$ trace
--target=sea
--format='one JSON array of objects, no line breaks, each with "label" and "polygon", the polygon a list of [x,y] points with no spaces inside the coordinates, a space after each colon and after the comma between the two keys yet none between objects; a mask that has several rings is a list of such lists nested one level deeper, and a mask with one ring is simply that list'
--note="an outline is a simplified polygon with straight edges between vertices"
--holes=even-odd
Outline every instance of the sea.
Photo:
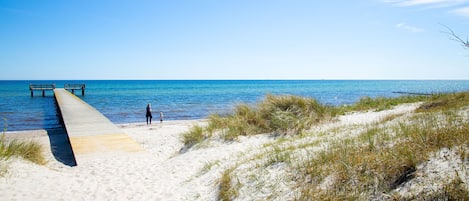
[{"label": "sea", "polygon": [[44,98],[41,92],[36,92],[32,98],[29,89],[29,84],[55,84],[58,89],[67,84],[86,84],[85,94],[83,97],[80,91],[76,91],[77,96],[95,108],[116,124],[145,122],[145,108],[148,103],[152,104],[154,115],[158,121],[160,111],[164,113],[165,120],[180,120],[203,119],[214,113],[229,114],[237,104],[254,104],[264,98],[267,94],[278,95],[293,95],[314,98],[324,104],[333,105],[343,105],[352,104],[363,97],[394,97],[403,95],[395,92],[424,93],[441,93],[465,91],[469,91],[469,80],[32,80],[8,81],[2,80],[0,84],[0,120],[4,131],[12,131],[42,129],[53,129],[61,127],[52,91],[46,91]]}]

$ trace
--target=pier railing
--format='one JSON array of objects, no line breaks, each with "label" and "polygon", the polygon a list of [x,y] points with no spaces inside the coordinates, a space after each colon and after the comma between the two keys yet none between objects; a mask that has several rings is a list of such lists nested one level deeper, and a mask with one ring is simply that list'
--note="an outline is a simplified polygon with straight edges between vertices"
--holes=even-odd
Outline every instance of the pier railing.
[{"label": "pier railing", "polygon": [[48,90],[54,90],[55,88],[55,84],[31,84],[30,83],[29,88],[31,92],[31,96],[33,97],[34,95],[34,91],[42,91],[42,96],[45,96],[45,91]]}]

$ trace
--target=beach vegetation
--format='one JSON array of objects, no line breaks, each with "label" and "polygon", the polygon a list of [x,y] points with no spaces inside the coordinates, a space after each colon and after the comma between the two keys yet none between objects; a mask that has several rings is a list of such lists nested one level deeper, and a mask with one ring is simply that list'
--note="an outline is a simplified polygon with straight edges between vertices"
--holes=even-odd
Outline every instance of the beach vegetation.
[{"label": "beach vegetation", "polygon": [[422,102],[432,100],[433,98],[438,96],[438,94],[433,95],[409,95],[394,97],[378,97],[374,98],[368,97],[364,97],[360,98],[360,100],[353,104],[349,105],[342,106],[337,108],[340,114],[343,114],[348,112],[365,111],[371,110],[376,111],[380,111],[389,109],[400,104],[409,103]]},{"label": "beach vegetation", "polygon": [[45,159],[42,153],[42,146],[36,142],[32,141],[22,141],[14,139],[15,140],[8,141],[4,139],[4,136],[0,141],[0,159],[3,160],[8,159],[11,157],[19,157],[37,164],[45,164]]},{"label": "beach vegetation", "polygon": [[5,134],[5,133],[7,131],[6,122],[0,138],[0,160],[1,164],[0,171],[0,176],[6,173],[8,169],[7,164],[6,166],[6,161],[12,157],[18,157],[32,162],[38,164],[42,165],[46,163],[45,157],[43,155],[42,147],[39,143],[32,141],[22,141],[14,139],[12,140],[7,140]]},{"label": "beach vegetation", "polygon": [[203,129],[193,129],[184,135],[184,144],[187,146],[196,143],[215,132],[219,132],[222,139],[226,141],[233,141],[239,136],[244,136],[268,133],[275,135],[293,135],[300,134],[313,125],[324,121],[336,115],[336,111],[334,107],[322,104],[316,100],[311,98],[307,98],[289,95],[282,95],[278,96],[270,95],[266,95],[265,99],[255,105],[240,104],[236,106],[232,114],[224,115],[214,114],[209,117],[209,125]]},{"label": "beach vegetation", "polygon": [[[245,136],[269,133],[276,136],[281,135],[300,135],[314,125],[329,121],[336,116],[350,112],[372,110],[376,111],[388,109],[400,104],[432,100],[432,96],[402,96],[391,98],[380,97],[376,98],[365,97],[356,103],[351,105],[341,106],[333,106],[322,104],[315,99],[290,95],[275,95],[267,94],[263,100],[253,105],[243,104],[239,104],[234,108],[232,113],[226,115],[214,114],[209,116],[208,126],[202,128],[196,127],[184,134],[184,143],[186,147],[191,147],[195,144],[199,143],[210,136],[218,136],[226,142],[235,140],[240,136]],[[218,132],[218,135],[213,134]]]},{"label": "beach vegetation", "polygon": [[[440,94],[429,96],[405,97],[375,100],[366,98],[355,106],[337,107],[335,111],[326,114],[331,117],[344,111],[351,112],[355,110],[372,110],[377,111],[403,103],[421,102],[420,107],[413,113],[387,115],[378,121],[372,124],[336,127],[326,131],[314,132],[305,129],[300,135],[279,138],[279,140],[263,145],[263,150],[251,156],[252,160],[244,159],[244,163],[255,162],[253,169],[261,169],[278,164],[288,169],[292,177],[285,177],[292,185],[296,200],[436,200],[468,200],[469,189],[466,183],[467,169],[447,169],[442,171],[454,172],[455,177],[448,177],[445,181],[441,181],[442,187],[437,190],[429,190],[422,189],[415,194],[399,194],[397,189],[422,174],[430,158],[441,157],[441,153],[454,154],[456,158],[466,164],[469,159],[469,118],[467,114],[469,110],[469,92],[462,93]],[[231,182],[224,182],[220,189],[219,195],[230,194],[226,198],[230,200],[237,196],[240,187],[245,183],[234,186],[232,180],[249,176],[244,169],[236,169],[242,166],[247,167],[240,162],[223,175],[224,179]],[[351,130],[360,131],[357,135],[347,132]],[[252,186],[261,185],[267,185],[262,183],[248,185]],[[250,111],[259,109],[253,106]],[[428,183],[423,183],[419,185],[428,185]]]},{"label": "beach vegetation", "polygon": [[213,167],[218,166],[220,165],[220,161],[218,160],[214,161],[207,161],[203,168],[201,169],[200,174],[201,175],[202,175],[210,171]]},{"label": "beach vegetation", "polygon": [[234,184],[234,181],[232,181],[231,174],[233,170],[232,169],[228,169],[223,172],[221,177],[219,181],[219,187],[218,200],[223,201],[228,201],[233,200],[238,194],[238,190],[237,192],[238,187]]},{"label": "beach vegetation", "polygon": [[209,136],[205,135],[204,128],[200,126],[196,125],[196,126],[191,127],[189,131],[185,132],[182,136],[184,144],[186,148],[189,148],[196,144],[201,142],[206,138]]},{"label": "beach vegetation", "polygon": [[[329,200],[343,199],[348,200],[361,200],[380,195],[381,192],[390,192],[400,185],[413,178],[418,165],[426,162],[432,154],[444,149],[450,149],[456,152],[465,152],[469,143],[469,124],[466,119],[456,113],[446,112],[418,113],[409,121],[383,127],[379,124],[369,128],[351,143],[336,143],[328,149],[321,152],[320,156],[309,161],[302,167],[304,178],[312,178],[313,182],[306,182],[302,188],[300,200],[308,199]],[[468,195],[468,191],[453,182],[445,185],[444,192],[436,192],[423,199],[425,200],[450,194],[461,195]],[[331,188],[324,190],[317,186],[331,175],[335,175],[335,181]],[[409,199],[398,195],[393,196],[399,200]],[[461,154],[461,161],[467,160],[467,155]]]}]

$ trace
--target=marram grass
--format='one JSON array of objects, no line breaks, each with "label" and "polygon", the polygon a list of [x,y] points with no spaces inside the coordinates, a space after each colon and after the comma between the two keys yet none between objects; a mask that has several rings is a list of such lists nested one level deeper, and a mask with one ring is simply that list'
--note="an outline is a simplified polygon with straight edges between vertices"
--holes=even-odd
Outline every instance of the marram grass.
[{"label": "marram grass", "polygon": [[209,126],[203,129],[193,129],[184,135],[184,145],[191,146],[215,132],[219,132],[222,139],[229,141],[235,140],[239,136],[243,136],[270,133],[276,135],[293,135],[300,134],[313,125],[324,121],[336,115],[337,111],[334,107],[323,105],[314,99],[295,96],[279,96],[267,95],[264,100],[253,106],[244,104],[237,105],[232,114],[221,116],[216,114],[209,116]]},{"label": "marram grass", "polygon": [[[44,165],[46,162],[42,152],[42,146],[34,141],[25,141],[13,140],[9,141],[5,139],[5,135],[6,134],[2,133],[0,139],[0,176],[3,176],[8,170],[7,160],[13,157],[19,157],[37,164]],[[3,132],[5,132],[5,128]]]},{"label": "marram grass", "polygon": [[[398,186],[413,178],[418,164],[425,163],[431,155],[441,149],[446,148],[452,149],[459,153],[462,161],[468,161],[469,133],[469,122],[466,114],[469,106],[469,92],[452,94],[440,94],[432,96],[418,97],[401,97],[394,99],[364,99],[355,106],[338,107],[332,108],[326,107],[323,120],[338,114],[358,110],[383,110],[402,103],[422,102],[422,106],[412,115],[399,115],[389,117],[373,125],[368,125],[366,130],[358,137],[339,139],[329,142],[330,146],[314,155],[295,162],[293,169],[297,170],[297,180],[296,189],[299,193],[296,200],[411,200],[415,199],[428,200],[468,200],[467,184],[458,179],[444,183],[444,188],[440,191],[414,197],[402,197],[392,192]],[[237,175],[232,170],[224,173],[222,180],[224,185],[220,187],[219,195],[230,195],[218,197],[231,200],[236,197],[238,188],[230,185]],[[261,122],[261,125],[269,125],[270,118],[265,118],[259,110],[261,103],[255,106],[244,106],[237,113],[246,115],[240,115],[251,122]],[[291,151],[274,149],[271,154],[265,152],[264,157],[272,163],[285,163],[297,157],[289,154],[294,152],[295,147],[288,147]],[[218,128],[227,133],[228,125],[224,118],[232,118],[216,116],[209,124],[217,124],[216,129],[210,128],[211,133]],[[295,111],[294,109],[285,109],[290,107],[280,104],[277,111]],[[294,114],[308,116],[296,111]],[[244,130],[246,135],[254,134]],[[257,115],[266,119],[256,119]],[[321,185],[328,180],[326,187]],[[294,139],[303,136],[298,134]],[[282,132],[292,130],[288,128]],[[299,145],[296,149],[303,149]],[[274,142],[271,146],[276,147]],[[274,112],[269,114],[280,114]],[[289,153],[287,155],[278,153]]]},{"label": "marram grass", "polygon": [[435,100],[442,97],[440,94],[432,96],[402,96],[395,98],[386,98],[382,97],[374,98],[365,97],[353,105],[343,106],[336,107],[322,104],[312,98],[308,98],[290,95],[279,95],[277,96],[268,94],[262,101],[254,105],[240,104],[236,106],[231,114],[223,116],[216,114],[209,115],[209,126],[202,129],[197,128],[185,133],[183,141],[189,147],[207,138],[215,132],[221,133],[220,137],[226,141],[233,141],[239,136],[244,136],[268,133],[276,135],[293,135],[300,134],[314,125],[327,121],[336,116],[348,112],[368,110],[381,110],[388,109],[399,104],[405,103]]},{"label": "marram grass", "polygon": [[26,160],[33,162],[37,164],[44,164],[45,160],[42,154],[42,146],[39,144],[35,142],[31,141],[22,141],[14,140],[7,142],[6,143],[3,139],[0,143],[0,157],[2,161],[11,157],[20,157]]},{"label": "marram grass", "polygon": [[[424,112],[416,115],[412,119],[393,126],[383,127],[376,126],[369,129],[356,139],[356,143],[339,143],[320,154],[322,157],[311,160],[306,164],[303,170],[304,178],[313,178],[314,182],[308,181],[302,188],[302,193],[299,200],[359,200],[378,199],[382,192],[390,192],[403,183],[412,178],[418,164],[426,162],[430,154],[444,148],[452,148],[460,151],[469,145],[469,122],[455,112],[438,112],[433,107],[430,112]],[[443,192],[436,192],[428,197],[420,197],[420,199],[429,200],[436,198],[449,198],[453,195],[457,196],[468,195],[468,191],[453,183],[448,183]],[[335,181],[331,188],[324,190],[317,187],[329,175],[334,175]],[[459,103],[455,105],[445,104],[445,109],[449,110],[455,107],[464,105]],[[453,102],[452,96],[460,101],[460,96],[449,95],[452,99],[445,102]],[[401,200],[409,199],[394,195],[394,199]],[[467,160],[466,156],[462,155],[462,161]],[[442,100],[430,100],[439,102]]]}]

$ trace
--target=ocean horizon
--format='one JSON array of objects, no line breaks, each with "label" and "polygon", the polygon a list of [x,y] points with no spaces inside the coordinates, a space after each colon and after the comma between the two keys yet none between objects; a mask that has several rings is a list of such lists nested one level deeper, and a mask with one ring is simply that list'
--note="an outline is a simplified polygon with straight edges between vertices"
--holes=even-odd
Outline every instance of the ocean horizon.
[{"label": "ocean horizon", "polygon": [[145,108],[148,103],[152,104],[155,121],[160,116],[156,113],[163,112],[166,120],[186,120],[207,118],[210,114],[217,113],[225,114],[231,112],[234,106],[241,103],[253,104],[263,99],[267,94],[280,95],[293,95],[314,98],[323,104],[334,105],[340,105],[353,104],[363,97],[394,97],[403,95],[394,92],[425,93],[441,93],[465,91],[469,90],[469,80],[2,80],[0,84],[0,116],[5,130],[12,131],[40,129],[51,129],[61,127],[57,113],[53,91],[47,91],[44,98],[40,92],[35,92],[34,98],[30,96],[29,84],[56,84],[56,88],[61,88],[66,84],[86,84],[85,96],[81,96],[80,91],[76,92],[77,96],[101,112],[115,124],[145,122]]}]

